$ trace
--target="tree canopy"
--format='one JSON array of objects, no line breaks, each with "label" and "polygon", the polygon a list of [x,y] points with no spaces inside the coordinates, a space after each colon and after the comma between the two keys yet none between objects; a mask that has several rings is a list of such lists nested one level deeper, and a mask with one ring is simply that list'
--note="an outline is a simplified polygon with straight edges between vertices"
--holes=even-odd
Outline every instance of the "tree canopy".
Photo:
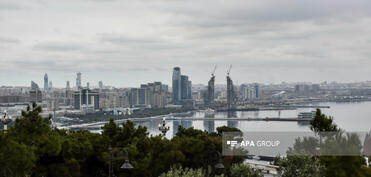
[{"label": "tree canopy", "polygon": [[[108,147],[112,145],[113,163],[113,168],[116,176],[143,176],[147,177],[158,176],[174,167],[195,168],[204,168],[209,163],[214,163],[210,152],[218,151],[221,152],[221,137],[216,134],[198,130],[192,128],[186,129],[179,127],[178,133],[171,139],[167,139],[161,135],[155,136],[150,136],[146,127],[136,126],[132,121],[127,121],[117,125],[112,119],[102,127],[102,133],[100,134],[90,132],[86,130],[74,131],[70,131],[55,129],[51,128],[50,123],[51,116],[44,118],[41,116],[42,108],[34,103],[22,112],[22,117],[17,119],[14,126],[9,128],[7,132],[1,130],[0,137],[0,166],[0,176],[49,176],[54,177],[65,176],[75,177],[108,176],[108,170],[109,160]],[[131,170],[120,170],[120,167],[126,159],[123,155],[122,147],[129,152],[130,162],[135,168]],[[235,157],[224,157],[224,162],[227,169],[219,173],[227,172],[232,163],[237,163],[242,162],[243,158]]]},{"label": "tree canopy", "polygon": [[[321,112],[318,108],[315,117],[311,122],[311,130],[318,134],[322,139],[317,139],[313,137],[309,137],[301,139],[297,139],[293,147],[288,150],[288,156],[285,158],[281,158],[276,161],[276,165],[279,165],[282,176],[286,177],[303,176],[311,176],[340,177],[364,177],[371,176],[371,168],[367,167],[365,160],[361,155],[362,153],[362,146],[357,134],[353,133],[346,133],[342,130],[334,123],[334,119],[321,113]],[[345,153],[360,154],[358,155],[340,155]],[[341,144],[343,147],[334,146],[334,144]],[[327,155],[330,151],[333,155]],[[324,152],[326,155],[320,155]],[[320,150],[316,150],[318,146]],[[318,154],[316,155],[308,155],[310,154]]]},{"label": "tree canopy", "polygon": [[[160,135],[154,136],[149,134],[146,127],[135,125],[132,121],[127,121],[120,124],[115,123],[112,119],[102,127],[102,134],[93,133],[86,130],[70,131],[51,128],[50,123],[51,116],[45,118],[41,117],[42,107],[33,104],[22,112],[22,116],[15,121],[15,125],[11,127],[6,131],[0,131],[0,176],[13,176],[18,177],[29,176],[36,177],[40,176],[57,177],[81,177],[108,176],[109,157],[108,146],[112,146],[112,153],[113,169],[116,176],[139,176],[143,177],[170,176],[193,176],[209,174],[205,169],[211,169],[210,176],[261,176],[261,173],[243,164],[245,157],[241,156],[220,156],[226,169],[214,169],[216,162],[215,153],[222,151],[222,132],[233,131],[243,134],[239,129],[227,127],[218,127],[216,134],[191,128],[186,129],[179,126],[177,134],[172,139],[168,139]],[[357,156],[288,156],[277,161],[283,176],[305,176],[309,174],[313,176],[326,176],[330,177],[337,176],[371,176],[370,168],[366,167],[364,158]],[[333,123],[333,119],[317,111],[316,117],[311,123],[312,130],[317,132],[326,131],[342,131]],[[123,153],[123,148],[129,152],[130,163],[135,167],[130,170],[121,170],[120,166],[127,160]],[[314,139],[296,141],[293,150],[299,150],[306,145],[317,144]],[[343,139],[345,143],[353,143],[356,150],[360,150],[359,142],[354,141],[354,137],[350,136]]]}]

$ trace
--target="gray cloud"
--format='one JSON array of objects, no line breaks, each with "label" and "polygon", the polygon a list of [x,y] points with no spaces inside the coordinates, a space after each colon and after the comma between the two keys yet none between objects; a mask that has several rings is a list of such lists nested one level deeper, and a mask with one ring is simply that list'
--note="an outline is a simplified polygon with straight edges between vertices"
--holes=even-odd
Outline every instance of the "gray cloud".
[{"label": "gray cloud", "polygon": [[371,13],[369,10],[371,7],[371,2],[366,0],[346,1],[348,0],[332,0],[328,1],[314,0],[306,0],[302,1],[290,0],[283,0],[277,1],[275,0],[249,1],[240,0],[227,2],[225,1],[219,1],[205,0],[196,5],[192,2],[187,2],[180,5],[176,4],[173,6],[165,6],[164,9],[174,14],[182,14],[177,17],[183,17],[182,15],[189,17],[186,21],[186,26],[191,24],[202,27],[216,27],[253,25],[257,23],[262,24],[269,22],[277,23],[302,21],[311,20],[316,20],[330,18],[359,17],[369,17]]},{"label": "gray cloud", "polygon": [[141,72],[150,71],[150,69],[149,68],[137,67],[135,68],[127,68],[127,70],[137,72]]},{"label": "gray cloud", "polygon": [[34,50],[54,51],[78,51],[84,49],[84,46],[79,44],[75,44],[72,42],[42,42],[35,44],[33,47]]},{"label": "gray cloud", "polygon": [[77,66],[72,62],[64,62],[64,61],[60,59],[58,60],[43,60],[39,61],[31,60],[20,60],[11,62],[12,68],[23,68],[23,70],[34,71],[49,71],[68,72],[73,72],[77,70],[78,70],[79,67]]},{"label": "gray cloud", "polygon": [[0,2],[0,11],[9,10],[21,10],[22,8],[22,6],[16,3],[9,1],[11,2],[6,2],[6,1],[4,2]]},{"label": "gray cloud", "polygon": [[16,38],[10,37],[0,37],[0,43],[4,43],[19,44],[20,42],[20,40]]},{"label": "gray cloud", "polygon": [[86,1],[99,2],[114,2],[117,0],[88,0]]},{"label": "gray cloud", "polygon": [[123,45],[132,44],[153,44],[160,43],[163,41],[158,40],[158,39],[138,37],[131,37],[123,36],[108,34],[103,34],[100,40],[103,42],[107,42],[115,44]]},{"label": "gray cloud", "polygon": [[[181,66],[183,74],[188,74],[194,83],[206,83],[214,64],[218,64],[217,83],[225,83],[225,74],[227,66],[233,64],[232,78],[239,82],[321,81],[328,79],[342,81],[367,80],[371,72],[370,47],[371,49],[371,2],[366,0],[332,0],[328,1],[312,0],[264,0],[260,1],[244,0],[225,1],[221,0],[179,0],[175,1],[167,0],[148,1],[144,0],[131,1],[99,0],[32,1],[17,0],[0,3],[1,14],[0,45],[1,60],[7,71],[0,71],[0,78],[7,84],[23,82],[25,77],[36,81],[35,77],[42,77],[42,73],[47,72],[54,81],[54,85],[64,86],[65,80],[73,80],[74,72],[81,71],[88,81],[102,80],[115,86],[136,86],[142,83],[157,80],[170,84],[172,66]],[[2,78],[1,75],[12,75],[12,78]],[[25,72],[14,72],[23,67]]]},{"label": "gray cloud", "polygon": [[143,49],[164,50],[169,49],[184,48],[188,47],[186,44],[159,38],[147,37],[132,37],[113,34],[103,34],[101,38],[100,39],[101,42],[111,43],[112,44],[119,45],[136,48]]}]

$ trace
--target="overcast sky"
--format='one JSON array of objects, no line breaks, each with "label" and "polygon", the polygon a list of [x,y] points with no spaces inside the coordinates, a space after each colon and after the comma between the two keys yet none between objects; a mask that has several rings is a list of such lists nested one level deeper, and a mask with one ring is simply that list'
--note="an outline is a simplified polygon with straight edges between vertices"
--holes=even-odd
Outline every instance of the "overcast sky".
[{"label": "overcast sky", "polygon": [[215,64],[217,64],[216,83],[226,83],[225,77],[228,66],[233,65],[231,76],[235,83],[253,82],[268,83],[303,81],[317,82],[326,81],[335,81],[346,82],[371,80],[371,0],[254,0],[73,0],[0,0],[0,85],[30,85],[30,81],[34,80],[42,87],[44,73],[47,73],[54,86],[64,87],[68,79],[74,87],[76,72],[81,71],[84,86],[88,80],[91,85],[97,85],[100,79],[105,84],[119,87],[134,86],[151,81],[161,81],[167,84],[171,83],[172,70],[173,66],[180,66],[183,74],[188,75],[193,82],[206,84]]}]

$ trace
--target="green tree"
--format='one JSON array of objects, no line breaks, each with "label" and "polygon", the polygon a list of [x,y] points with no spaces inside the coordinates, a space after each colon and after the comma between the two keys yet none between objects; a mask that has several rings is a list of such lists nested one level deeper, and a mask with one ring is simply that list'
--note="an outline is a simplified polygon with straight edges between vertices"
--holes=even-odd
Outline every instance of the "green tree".
[{"label": "green tree", "polygon": [[223,126],[221,127],[217,127],[216,129],[217,131],[217,135],[222,136],[223,132],[237,132],[237,134],[241,133],[239,134],[242,135],[242,131],[237,128],[233,127]]},{"label": "green tree", "polygon": [[285,158],[278,158],[275,163],[275,164],[279,166],[279,172],[281,173],[282,177],[309,177],[307,176],[314,177],[322,177],[323,175],[323,169],[318,159],[314,157],[308,156],[304,156],[290,155]]},{"label": "green tree", "polygon": [[[30,174],[32,176],[49,176],[53,177],[62,176],[80,176],[80,164],[72,156],[79,157],[75,153],[69,156],[61,152],[66,152],[66,149],[63,150],[62,144],[66,141],[67,135],[65,131],[55,130],[50,127],[50,122],[51,116],[44,118],[41,116],[42,108],[34,103],[30,106],[28,106],[26,110],[22,112],[22,117],[16,119],[15,126],[10,128],[7,135],[18,144],[23,145],[32,152],[29,156],[25,155],[25,158],[35,159],[32,170]],[[76,152],[76,149],[72,150]],[[26,164],[25,167],[29,167]],[[76,143],[71,143],[76,145]]]},{"label": "green tree", "polygon": [[242,163],[238,163],[240,164],[233,164],[231,168],[231,177],[263,177],[263,175],[260,170],[257,170],[253,169],[249,166]]},{"label": "green tree", "polygon": [[0,134],[0,177],[7,177],[11,176],[18,177],[28,176],[32,173],[32,169],[33,169],[35,165],[36,157],[34,153],[33,154],[34,149],[22,143],[19,143],[13,140],[6,133],[2,132]]},{"label": "green tree", "polygon": [[181,168],[173,169],[172,169],[169,171],[160,175],[159,177],[205,177],[205,175],[202,169],[198,169],[194,170],[193,169],[185,168],[179,167]]},{"label": "green tree", "polygon": [[[322,156],[318,158],[320,162],[325,168],[324,175],[330,177],[336,176],[337,177],[351,177],[362,176],[365,172],[364,168],[365,164],[365,159],[360,156]],[[361,152],[361,146],[357,135],[347,135],[347,137],[342,136],[342,130],[335,125],[333,117],[327,116],[321,113],[320,109],[317,109],[316,116],[311,122],[311,130],[317,133],[324,132],[338,132],[334,136],[326,137],[327,142],[323,143],[327,146],[331,144],[331,141],[340,142],[344,145],[345,149],[350,149],[353,151],[359,151],[359,155]],[[345,150],[341,148],[338,148],[335,150]],[[329,149],[334,152],[335,149]],[[332,138],[338,138],[335,140]]]},{"label": "green tree", "polygon": [[322,114],[320,109],[317,109],[314,119],[310,121],[311,126],[311,130],[317,133],[322,132],[330,132],[337,131],[339,130],[334,122],[333,117],[329,116],[327,116],[324,114]]},{"label": "green tree", "polygon": [[50,165],[61,162],[58,156],[61,150],[62,137],[55,131],[50,128],[50,123],[51,115],[46,118],[41,117],[42,108],[35,103],[31,104],[33,105],[27,107],[26,111],[22,111],[22,117],[16,119],[15,126],[9,129],[8,134],[11,138],[12,136],[16,142],[23,144],[32,149],[36,157],[36,163],[33,170],[32,169],[32,174],[36,176],[42,176],[48,174],[48,170]]},{"label": "green tree", "polygon": [[[369,173],[369,168],[366,167],[365,159],[360,156],[340,156],[345,153],[357,154],[361,154],[361,149],[362,147],[358,135],[348,133],[344,134],[342,130],[336,126],[332,117],[322,114],[320,110],[317,108],[316,116],[311,122],[311,130],[320,135],[321,139],[321,142],[313,138],[305,138],[302,140],[296,140],[293,150],[291,148],[288,153],[292,153],[317,154],[313,151],[320,145],[320,152],[318,154],[323,156],[289,156],[280,163],[283,171],[287,171],[287,174],[292,174],[296,176],[306,172],[309,169],[313,170],[317,165],[317,160],[321,168],[320,173],[322,176],[333,177],[346,177],[367,176]],[[323,134],[320,132],[334,132],[329,134]],[[334,146],[339,143],[343,145],[342,147]],[[315,166],[310,165],[315,163]]]}]

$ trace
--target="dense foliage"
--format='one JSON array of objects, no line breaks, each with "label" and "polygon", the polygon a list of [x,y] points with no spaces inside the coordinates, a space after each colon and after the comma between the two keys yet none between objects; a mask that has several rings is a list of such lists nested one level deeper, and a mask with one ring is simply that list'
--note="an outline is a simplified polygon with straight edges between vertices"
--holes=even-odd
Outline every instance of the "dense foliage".
[{"label": "dense foliage", "polygon": [[[34,104],[22,113],[22,117],[16,120],[15,126],[9,128],[7,132],[0,131],[0,176],[50,176],[52,177],[63,176],[77,177],[108,176],[108,169],[109,159],[108,148],[110,144],[113,148],[113,167],[116,176],[158,176],[172,168],[180,167],[197,169],[204,168],[208,165],[212,166],[216,163],[214,158],[213,153],[217,151],[221,152],[221,132],[213,133],[197,130],[192,128],[186,129],[179,127],[178,132],[174,138],[170,140],[160,136],[150,136],[146,128],[141,126],[135,126],[133,122],[127,121],[118,126],[112,119],[104,126],[102,134],[98,134],[87,131],[70,131],[54,129],[50,128],[50,118],[43,118],[39,115],[42,111],[41,107]],[[239,163],[244,159],[240,157],[223,157],[223,161],[226,168],[222,171],[213,170],[213,173],[228,173],[232,163]],[[121,171],[120,166],[124,163],[125,158],[122,154],[122,148],[125,148],[129,153],[131,163],[135,169]],[[227,127],[219,128],[220,131],[228,131],[235,130]]]},{"label": "dense foliage", "polygon": [[194,170],[195,169],[184,168],[184,170],[182,167],[175,169],[172,169],[166,173],[161,174],[160,177],[204,177],[205,175],[204,171],[202,169],[198,169]]},{"label": "dense foliage", "polygon": [[311,130],[317,133],[320,132],[330,132],[337,131],[339,130],[336,124],[334,123],[333,118],[334,117],[329,116],[324,115],[326,114],[322,114],[320,109],[317,109],[314,119],[310,121],[311,126]]},{"label": "dense foliage", "polygon": [[[283,177],[301,177],[309,176],[318,177],[322,176],[329,177],[366,177],[371,176],[371,168],[367,167],[365,159],[361,156],[362,152],[362,146],[357,134],[351,133],[346,133],[335,125],[332,117],[329,117],[321,113],[321,112],[318,108],[315,117],[311,122],[311,130],[321,137],[319,140],[316,138],[310,137],[302,139],[297,139],[292,149],[289,149],[288,154],[294,154],[282,159],[281,158],[276,161],[276,165],[280,165],[280,171]],[[357,156],[353,155],[339,155],[348,153],[360,155]],[[330,152],[335,155],[320,154]],[[335,144],[340,144],[341,141],[341,147],[333,146]],[[307,154],[318,154],[315,156],[310,156]]]},{"label": "dense foliage", "polygon": [[[55,177],[83,177],[108,176],[109,157],[108,148],[111,144],[112,148],[113,169],[116,176],[141,176],[145,177],[162,176],[234,176],[259,177],[261,173],[241,163],[245,157],[222,156],[225,169],[215,169],[214,167],[217,162],[215,158],[215,152],[221,152],[222,144],[221,132],[230,131],[242,132],[236,128],[218,127],[216,133],[210,133],[192,128],[186,129],[180,127],[175,137],[169,140],[162,136],[150,136],[145,126],[135,126],[131,120],[118,125],[111,119],[103,128],[102,134],[92,133],[86,130],[78,131],[69,131],[50,128],[50,118],[41,118],[42,108],[34,104],[22,112],[22,117],[16,120],[15,125],[5,131],[0,131],[0,177],[18,177],[29,176],[36,177],[40,176]],[[283,176],[326,176],[330,177],[361,176],[371,176],[371,169],[366,167],[364,158],[360,156],[288,156],[287,158],[279,159],[275,162],[279,166]],[[313,131],[342,131],[333,124],[332,119],[317,111],[316,119],[311,124]],[[130,170],[119,170],[126,159],[123,155],[123,148],[129,152],[130,163],[135,167]],[[298,140],[292,150],[299,150],[306,145],[317,144],[314,139]],[[345,143],[353,144],[354,149],[360,151],[360,142],[356,141],[354,136],[349,135],[342,139]]]},{"label": "dense foliage", "polygon": [[323,168],[322,168],[318,159],[314,157],[306,156],[300,156],[292,155],[282,159],[280,158],[276,160],[276,164],[280,167],[279,169],[282,174],[283,177],[309,177],[307,176],[314,177],[322,177],[323,175]]},{"label": "dense foliage", "polygon": [[233,164],[231,168],[231,177],[261,177],[263,176],[261,172],[261,170],[257,170],[253,169],[250,167],[246,165],[239,163],[241,164]]},{"label": "dense foliage", "polygon": [[[171,169],[171,170],[167,172],[162,174],[160,177],[203,177],[207,176],[207,171],[202,169],[195,169],[183,168],[182,167],[175,169]],[[238,164],[233,164],[230,170],[230,176],[233,177],[261,177],[263,176],[260,170],[255,170],[248,166],[241,163],[236,163]],[[227,176],[224,174],[219,174],[221,175],[217,175],[214,177],[222,177]]]}]

